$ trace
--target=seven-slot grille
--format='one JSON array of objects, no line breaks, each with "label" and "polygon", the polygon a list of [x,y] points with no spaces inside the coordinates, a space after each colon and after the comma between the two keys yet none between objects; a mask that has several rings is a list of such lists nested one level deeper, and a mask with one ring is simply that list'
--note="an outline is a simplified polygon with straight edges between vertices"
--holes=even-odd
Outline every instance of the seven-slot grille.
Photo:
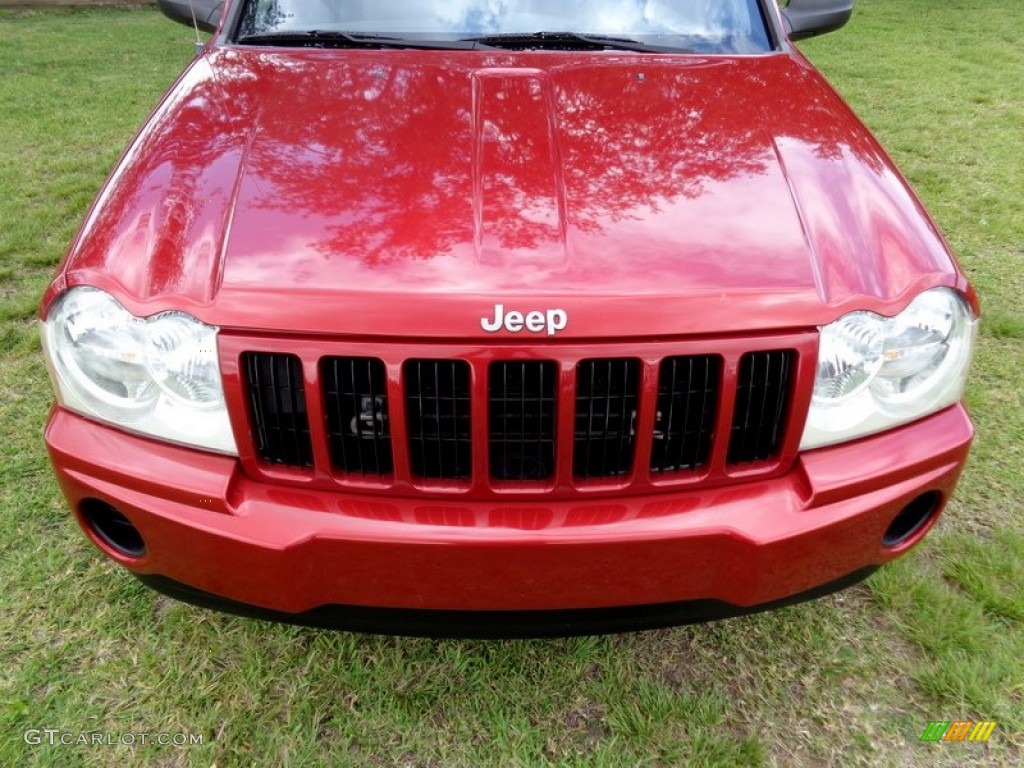
[{"label": "seven-slot grille", "polygon": [[[374,483],[383,489],[398,478],[429,488],[464,487],[550,491],[557,487],[621,487],[625,484],[693,479],[711,471],[771,468],[787,439],[798,357],[796,349],[768,349],[742,353],[649,357],[576,358],[568,361],[529,359],[489,360],[472,354],[465,359],[382,359],[365,356],[324,356],[304,363],[316,370],[315,384],[304,380],[303,361],[288,353],[243,352],[241,371],[255,455],[264,466],[306,470],[321,463],[339,482]],[[305,407],[318,388],[313,409]],[[326,447],[313,450],[320,439]]]}]

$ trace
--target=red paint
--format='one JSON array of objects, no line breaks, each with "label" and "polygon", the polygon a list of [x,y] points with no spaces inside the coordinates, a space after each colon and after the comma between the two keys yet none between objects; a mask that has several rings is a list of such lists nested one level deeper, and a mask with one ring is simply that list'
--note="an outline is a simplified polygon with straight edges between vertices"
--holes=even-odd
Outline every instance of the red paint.
[{"label": "red paint", "polygon": [[[880,542],[895,513],[922,492],[953,493],[973,432],[960,406],[882,435],[801,455],[796,453],[813,381],[817,327],[855,308],[893,315],[926,287],[955,286],[977,301],[935,226],[876,141],[804,58],[792,51],[746,58],[553,52],[313,51],[213,47],[181,76],[134,141],[104,188],[43,300],[41,314],[70,285],[100,286],[138,316],[179,309],[223,329],[219,344],[226,392],[241,455],[234,460],[134,436],[54,408],[46,440],[61,485],[73,509],[85,498],[106,499],[137,525],[149,546],[145,559],[119,562],[237,600],[289,612],[331,603],[410,608],[497,609],[581,608],[712,598],[746,606],[784,597],[894,557]],[[392,388],[408,355],[575,360],[596,355],[640,358],[649,387],[659,357],[696,350],[720,353],[732,377],[742,351],[780,346],[802,350],[789,432],[777,461],[731,473],[720,450],[704,474],[665,481],[646,475],[651,437],[641,429],[633,475],[593,487],[577,487],[566,455],[550,483],[506,490],[480,483],[418,485],[400,460],[392,476],[368,483],[330,473],[319,403],[309,402],[316,465],[308,471],[267,468],[251,453],[238,356],[254,342],[304,359],[308,390],[315,391],[319,356],[362,348],[385,361]],[[482,331],[498,304],[523,316],[560,307],[570,320],[553,340],[541,329]],[[476,392],[473,422],[486,429],[485,391]],[[474,464],[487,467],[486,440],[475,439]],[[572,415],[561,414],[559,440],[572,435]],[[395,441],[401,440],[400,396],[394,403]],[[719,428],[729,429],[728,389]]]},{"label": "red paint", "polygon": [[[477,499],[543,495],[552,498],[634,495],[710,484],[723,485],[787,473],[796,457],[815,373],[818,334],[807,332],[790,334],[750,334],[741,338],[697,339],[666,342],[624,342],[596,345],[558,344],[556,352],[539,341],[517,339],[516,343],[488,344],[483,332],[473,345],[341,340],[316,338],[222,334],[218,339],[224,386],[242,464],[250,476],[273,483],[309,488],[354,490],[375,495],[454,496]],[[747,352],[782,348],[800,351],[794,389],[797,393],[781,450],[773,461],[728,467],[724,453],[728,440],[720,440],[720,450],[701,471],[670,473],[664,477],[652,477],[649,472],[654,412],[637,414],[638,445],[631,473],[622,477],[583,481],[573,478],[570,451],[565,451],[554,478],[540,483],[513,482],[504,487],[489,478],[486,470],[474,472],[474,483],[416,480],[407,465],[398,465],[391,477],[370,479],[333,473],[327,450],[325,419],[319,397],[307,398],[315,467],[305,470],[261,463],[254,452],[240,366],[241,354],[254,349],[295,355],[302,361],[307,392],[322,392],[318,361],[323,356],[377,357],[387,364],[392,441],[398,445],[405,443],[401,373],[402,361],[413,358],[470,360],[478,373],[472,383],[472,401],[484,407],[473,419],[473,467],[489,467],[487,428],[487,389],[483,369],[494,359],[551,359],[554,355],[565,366],[596,356],[640,359],[645,369],[644,382],[656,389],[659,363],[664,357],[716,353],[724,359],[725,393],[733,393],[741,356]],[[558,445],[571,445],[574,425],[572,409],[563,408]],[[727,435],[731,424],[733,402],[723,397],[716,434]],[[570,377],[566,400],[572,402],[576,384]],[[405,451],[396,451],[397,460]]]},{"label": "red paint", "polygon": [[[951,495],[973,435],[970,423],[959,405],[911,426],[841,447],[821,449],[802,456],[789,474],[739,485],[616,498],[510,502],[397,495],[384,497],[309,488],[290,488],[251,479],[236,462],[108,429],[56,408],[47,430],[47,442],[62,489],[74,509],[83,498],[100,498],[117,507],[138,526],[150,549],[145,559],[132,561],[105,552],[135,571],[161,574],[213,593],[266,608],[295,612],[330,603],[372,606],[472,610],[585,608],[712,598],[746,606],[785,597],[897,556],[880,543],[885,529],[903,506],[927,490]],[[217,493],[217,511],[198,501]]]},{"label": "red paint", "polygon": [[635,338],[814,327],[856,307],[894,315],[922,289],[939,285],[966,286],[940,237],[880,147],[818,74],[795,54],[717,58],[536,52],[297,51],[224,48],[196,61],[160,105],[105,188],[61,270],[61,284],[105,287],[138,315],[180,308],[217,327],[325,334],[405,337],[414,316],[417,337],[478,338],[479,321],[496,300],[545,308],[555,296],[574,320],[560,338]]}]

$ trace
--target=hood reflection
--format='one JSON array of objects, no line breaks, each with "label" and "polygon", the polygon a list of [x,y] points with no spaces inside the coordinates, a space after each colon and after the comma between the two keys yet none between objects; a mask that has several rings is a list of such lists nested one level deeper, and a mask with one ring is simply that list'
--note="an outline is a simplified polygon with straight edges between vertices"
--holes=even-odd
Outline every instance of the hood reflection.
[{"label": "hood reflection", "polygon": [[[743,330],[740,305],[757,314],[759,327],[791,328],[822,306],[864,295],[895,298],[915,280],[950,268],[948,253],[882,151],[814,72],[789,56],[711,58],[630,54],[374,51],[307,51],[224,48],[197,60],[164,100],[112,176],[68,259],[68,275],[113,290],[141,313],[188,304],[211,324],[317,331],[324,327],[376,335],[408,333],[408,322],[373,297],[385,294],[421,306],[422,333],[440,337],[462,332],[496,296],[557,295],[596,333],[627,333],[585,298],[627,305],[633,333]],[[648,297],[682,297],[686,305],[648,304]],[[453,309],[435,304],[441,294]]]},{"label": "hood reflection", "polygon": [[[229,278],[242,284],[266,283],[288,253],[294,280],[323,280],[326,259],[336,280],[369,288],[419,280],[444,289],[477,290],[590,280],[624,286],[699,274],[717,286],[730,285],[728,249],[743,250],[747,259],[764,248],[765,231],[773,232],[772,251],[787,250],[789,261],[745,265],[762,273],[766,285],[807,285],[808,267],[803,236],[769,136],[762,127],[754,96],[764,85],[753,70],[731,60],[610,57],[552,67],[557,58],[535,56],[546,68],[508,67],[508,56],[473,56],[479,67],[468,67],[466,57],[426,65],[423,57],[369,57],[349,52],[346,56],[261,54],[260,74],[265,92],[239,193],[230,248]],[[236,54],[227,54],[221,68],[229,82]]]}]

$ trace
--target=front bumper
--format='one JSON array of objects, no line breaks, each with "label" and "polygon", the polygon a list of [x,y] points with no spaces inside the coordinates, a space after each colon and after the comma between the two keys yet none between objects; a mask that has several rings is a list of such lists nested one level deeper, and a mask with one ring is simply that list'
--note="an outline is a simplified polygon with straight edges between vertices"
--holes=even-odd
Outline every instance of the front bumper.
[{"label": "front bumper", "polygon": [[[193,602],[304,623],[400,633],[468,636],[567,634],[657,626],[749,612],[815,596],[851,583],[919,542],[952,492],[967,457],[974,430],[959,404],[919,422],[874,437],[802,454],[787,475],[740,485],[610,499],[502,504],[415,498],[385,498],[269,485],[251,480],[234,459],[178,447],[104,427],[55,406],[46,430],[46,441],[60,485],[85,532],[103,551],[152,585]],[[82,519],[82,504],[97,499],[116,508],[136,526],[147,546],[142,557],[127,557],[110,548]],[[936,500],[932,517],[893,547],[882,539],[900,511],[926,494]]]}]

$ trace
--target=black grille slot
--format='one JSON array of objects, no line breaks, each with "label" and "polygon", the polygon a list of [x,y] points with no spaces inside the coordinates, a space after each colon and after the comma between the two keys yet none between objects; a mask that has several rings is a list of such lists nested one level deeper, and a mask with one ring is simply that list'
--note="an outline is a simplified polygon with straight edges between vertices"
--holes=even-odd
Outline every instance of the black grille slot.
[{"label": "black grille slot", "polygon": [[609,477],[626,474],[631,470],[633,460],[639,373],[639,361],[628,359],[584,360],[577,365],[577,387],[575,409],[574,448],[573,464],[575,477],[583,479]]},{"label": "black grille slot", "polygon": [[431,479],[464,479],[471,475],[470,368],[467,362],[452,360],[408,360],[403,366],[411,470],[416,476]]},{"label": "black grille slot", "polygon": [[556,388],[558,371],[556,363],[543,361],[493,362],[489,370],[489,430],[490,470],[492,478],[503,480],[543,480],[552,477],[555,467],[554,445],[555,441]]},{"label": "black grille slot", "polygon": [[301,361],[295,355],[262,353],[243,353],[243,360],[256,450],[261,459],[271,463],[297,467],[312,467],[312,451]]},{"label": "black grille slot", "polygon": [[729,464],[736,464],[767,460],[775,456],[782,442],[791,389],[791,379],[795,361],[795,352],[791,350],[774,350],[745,354],[741,359],[728,455]]},{"label": "black grille slot", "polygon": [[388,408],[386,371],[382,361],[374,358],[350,358],[322,358],[320,376],[322,384],[332,465],[341,471],[369,475],[386,475],[392,472],[393,465]]},{"label": "black grille slot", "polygon": [[669,357],[662,361],[659,376],[657,407],[650,467],[655,474],[696,469],[708,463],[712,444],[719,400],[721,359],[716,356]]}]

